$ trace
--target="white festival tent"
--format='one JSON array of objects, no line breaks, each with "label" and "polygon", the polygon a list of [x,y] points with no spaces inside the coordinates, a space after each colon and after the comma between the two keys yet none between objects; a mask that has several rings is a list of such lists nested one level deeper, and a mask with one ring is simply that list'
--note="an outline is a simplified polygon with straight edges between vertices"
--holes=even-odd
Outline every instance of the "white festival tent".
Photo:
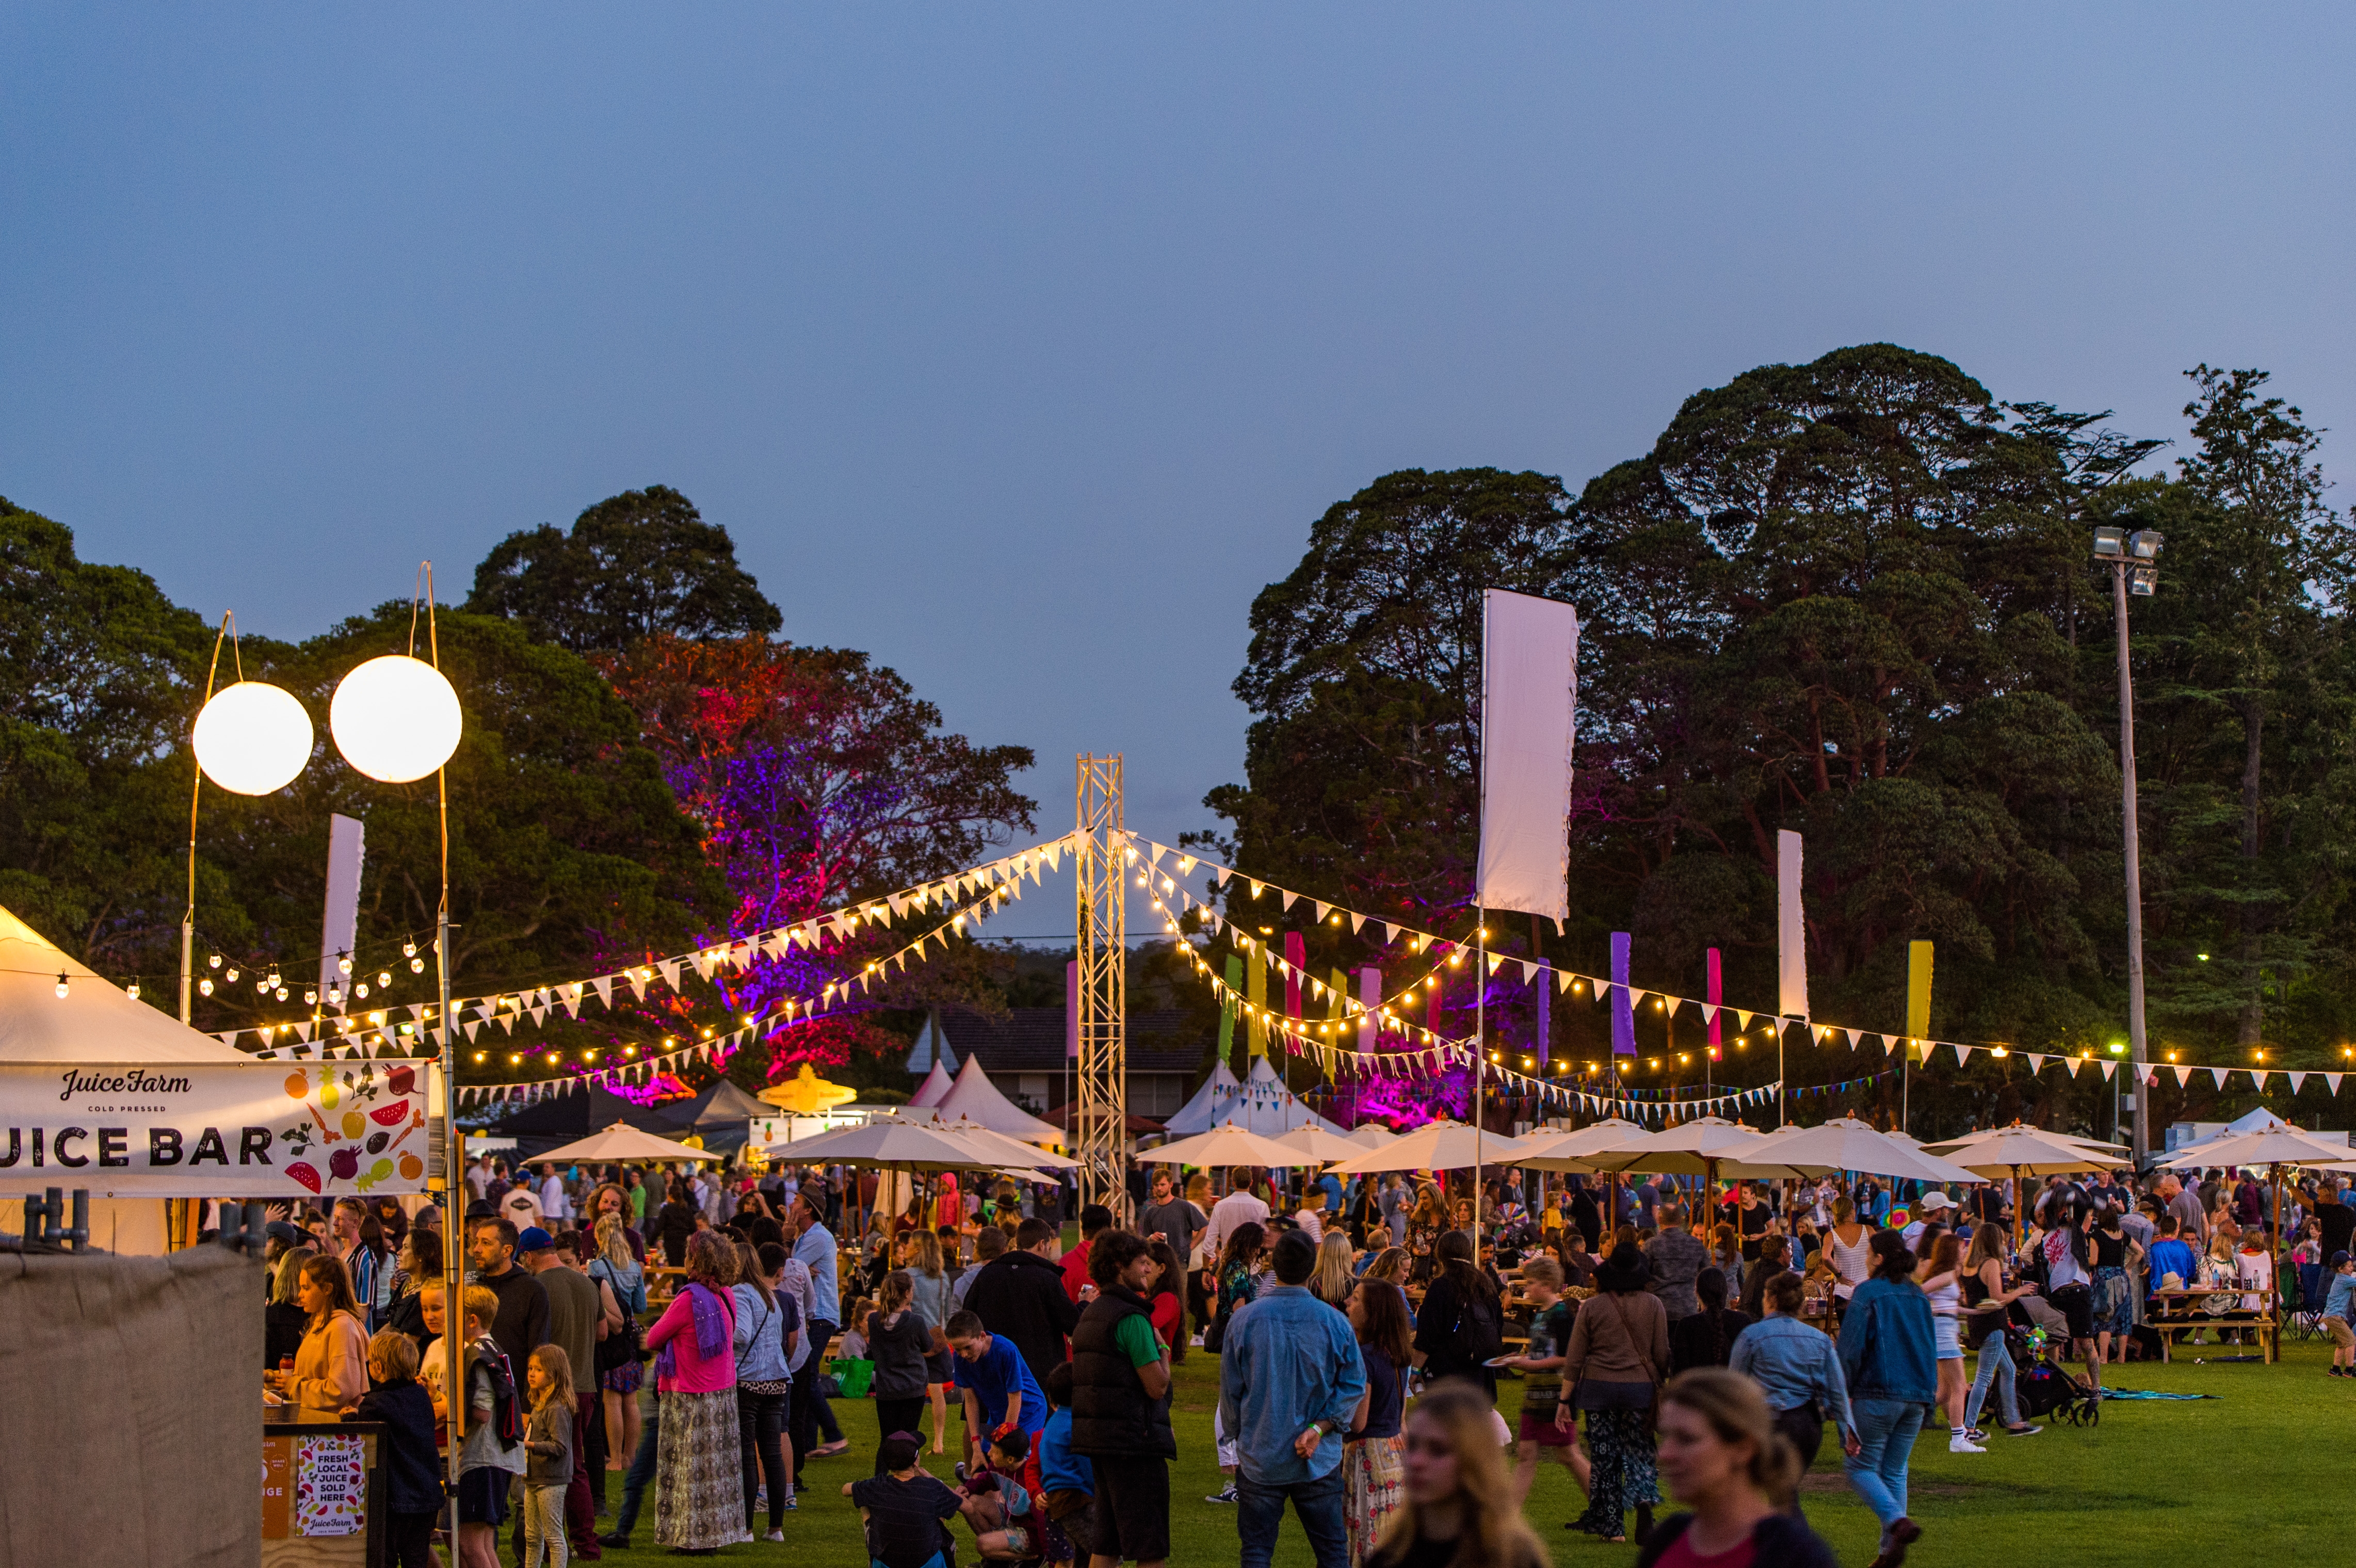
[{"label": "white festival tent", "polygon": [[[252,1057],[131,996],[64,953],[5,909],[0,909],[0,1065],[119,1062],[126,1064],[249,1062]],[[163,1200],[156,1198],[111,1198],[93,1192],[91,1201],[91,1243],[109,1251],[154,1255],[166,1251]],[[22,1197],[0,1198],[0,1230],[21,1234],[23,1228]],[[68,994],[56,995],[60,976]]]},{"label": "white festival tent", "polygon": [[1216,1062],[1211,1074],[1185,1105],[1165,1120],[1165,1131],[1173,1136],[1192,1136],[1213,1130],[1241,1096],[1241,1086],[1223,1058]]},{"label": "white festival tent", "polygon": [[954,1085],[954,1082],[937,1058],[925,1079],[907,1103],[911,1108],[926,1108],[938,1104],[950,1092]]},{"label": "white festival tent", "polygon": [[977,1057],[969,1054],[949,1092],[931,1106],[912,1109],[905,1118],[912,1122],[919,1119],[953,1122],[961,1117],[990,1130],[1027,1143],[1059,1145],[1066,1141],[1063,1130],[1026,1113],[1009,1100],[985,1074]]},{"label": "white festival tent", "polygon": [[1315,1113],[1298,1096],[1287,1088],[1264,1057],[1256,1060],[1243,1084],[1240,1097],[1221,1120],[1222,1124],[1237,1125],[1260,1136],[1272,1137],[1306,1125],[1337,1136],[1346,1136],[1346,1129]]}]

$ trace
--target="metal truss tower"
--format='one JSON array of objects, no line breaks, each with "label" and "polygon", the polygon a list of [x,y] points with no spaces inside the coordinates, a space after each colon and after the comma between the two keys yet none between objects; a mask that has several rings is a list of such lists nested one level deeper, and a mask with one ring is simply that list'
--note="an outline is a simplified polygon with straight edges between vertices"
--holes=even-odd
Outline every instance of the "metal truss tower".
[{"label": "metal truss tower", "polygon": [[1121,756],[1076,758],[1076,809],[1078,836],[1076,884],[1077,947],[1077,1090],[1072,1122],[1073,1155],[1083,1163],[1076,1174],[1080,1204],[1100,1203],[1125,1216],[1128,1201],[1125,1176],[1126,1131],[1125,874],[1131,855],[1124,830]]}]

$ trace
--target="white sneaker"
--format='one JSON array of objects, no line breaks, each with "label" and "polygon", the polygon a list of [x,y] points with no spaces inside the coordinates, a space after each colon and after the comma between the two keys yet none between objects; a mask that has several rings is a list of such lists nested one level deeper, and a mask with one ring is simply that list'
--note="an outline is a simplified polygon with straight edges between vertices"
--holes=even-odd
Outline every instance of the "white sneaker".
[{"label": "white sneaker", "polygon": [[1970,1440],[1966,1435],[1954,1435],[1951,1438],[1948,1452],[1953,1453],[1972,1453],[1976,1454],[1987,1452],[1985,1447]]}]

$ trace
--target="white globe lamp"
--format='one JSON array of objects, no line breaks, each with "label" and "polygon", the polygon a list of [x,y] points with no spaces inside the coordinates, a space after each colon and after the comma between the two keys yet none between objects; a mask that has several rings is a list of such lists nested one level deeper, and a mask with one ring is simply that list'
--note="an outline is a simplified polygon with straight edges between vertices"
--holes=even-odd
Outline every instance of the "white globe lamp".
[{"label": "white globe lamp", "polygon": [[461,710],[455,690],[438,670],[409,656],[386,656],[365,662],[344,677],[330,701],[330,731],[347,763],[367,776],[386,783],[410,783],[434,773],[454,753],[462,731]]},{"label": "white globe lamp", "polygon": [[223,789],[245,795],[265,795],[284,787],[298,775],[310,760],[315,734],[309,716],[294,695],[273,684],[241,680],[216,692],[198,714],[192,731],[192,746],[203,774]]}]

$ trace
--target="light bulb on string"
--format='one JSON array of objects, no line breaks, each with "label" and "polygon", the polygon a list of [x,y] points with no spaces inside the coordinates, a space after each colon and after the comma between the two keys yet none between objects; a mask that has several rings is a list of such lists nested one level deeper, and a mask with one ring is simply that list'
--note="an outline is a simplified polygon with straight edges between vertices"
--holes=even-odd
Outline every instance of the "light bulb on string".
[{"label": "light bulb on string", "polygon": [[353,971],[353,962],[348,953],[339,952],[337,958],[337,966],[340,974],[348,975]]},{"label": "light bulb on string", "polygon": [[409,961],[409,966],[412,974],[422,974],[424,967],[423,959],[412,956]]},{"label": "light bulb on string", "polygon": [[388,987],[392,982],[391,974],[388,971],[380,971],[376,980],[379,988]]},{"label": "light bulb on string", "polygon": [[210,997],[213,993],[214,987],[211,978],[208,977],[199,981],[198,988],[202,996]]},{"label": "light bulb on string", "polygon": [[222,966],[223,959],[221,955],[215,953],[209,955],[208,967],[218,970]]},{"label": "light bulb on string", "polygon": [[240,977],[240,971],[236,966],[232,965],[226,970],[224,977],[227,982],[232,984],[237,983]]},{"label": "light bulb on string", "polygon": [[70,993],[70,984],[68,976],[61,971],[57,976],[54,988],[56,997],[59,999],[66,999]]},{"label": "light bulb on string", "polygon": [[141,987],[138,980],[134,978],[129,981],[125,988],[127,997],[133,1000],[137,1000],[141,994]]},{"label": "light bulb on string", "polygon": [[306,987],[305,993],[305,1005],[316,1005],[319,1000],[319,994],[316,987]]},{"label": "light bulb on string", "polygon": [[282,986],[275,988],[274,995],[275,999],[283,1002],[288,998],[288,990]]},{"label": "light bulb on string", "polygon": [[369,995],[369,986],[363,980],[354,986],[354,993],[357,997],[365,998]]}]

